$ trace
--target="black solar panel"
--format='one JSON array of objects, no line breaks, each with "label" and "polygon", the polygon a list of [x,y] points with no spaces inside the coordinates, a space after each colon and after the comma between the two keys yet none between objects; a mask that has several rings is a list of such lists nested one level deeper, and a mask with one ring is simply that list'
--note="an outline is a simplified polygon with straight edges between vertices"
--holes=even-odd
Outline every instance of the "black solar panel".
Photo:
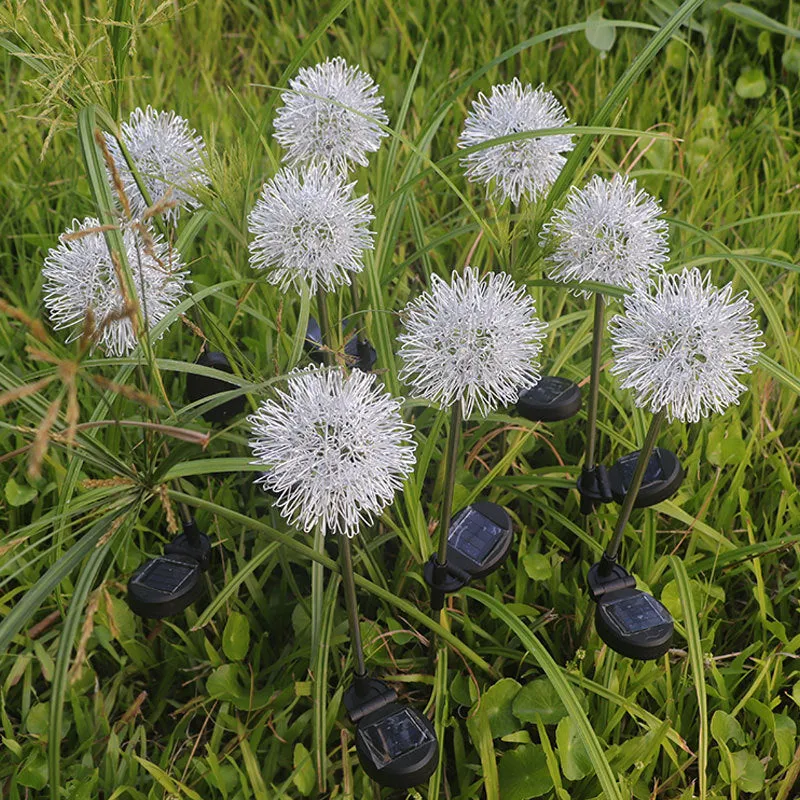
[{"label": "black solar panel", "polygon": [[410,709],[404,708],[395,713],[359,730],[377,765],[386,764],[411,752],[432,739],[430,733],[419,723]]},{"label": "black solar panel", "polygon": [[494,548],[503,529],[469,506],[466,511],[459,516],[452,526],[448,538],[448,543],[450,547],[466,556],[478,565],[483,564]]},{"label": "black solar panel", "polygon": [[561,379],[556,377],[546,376],[534,387],[528,390],[525,394],[529,393],[537,398],[535,399],[541,403],[551,403],[565,394],[566,391],[572,387],[571,382],[565,379]]},{"label": "black solar panel", "polygon": [[[661,461],[657,449],[651,456],[646,469],[642,482],[642,486],[646,486],[654,481],[661,480],[664,476]],[[622,468],[622,479],[625,492],[629,487],[632,480],[639,454],[635,452],[619,459],[617,463]]]},{"label": "black solar panel", "polygon": [[642,592],[613,601],[603,603],[603,607],[613,622],[625,633],[635,633],[656,627],[672,621],[666,614],[662,606],[649,595]]},{"label": "black solar panel", "polygon": [[151,561],[141,573],[136,576],[133,582],[150,589],[168,594],[172,594],[178,591],[187,579],[197,570],[197,566],[164,557],[159,557]]}]

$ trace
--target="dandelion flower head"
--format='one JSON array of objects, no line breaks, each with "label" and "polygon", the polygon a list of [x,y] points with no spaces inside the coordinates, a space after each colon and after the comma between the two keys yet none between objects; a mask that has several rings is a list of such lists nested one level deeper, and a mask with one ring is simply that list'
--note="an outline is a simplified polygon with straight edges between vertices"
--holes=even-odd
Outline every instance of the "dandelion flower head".
[{"label": "dandelion flower head", "polygon": [[319,286],[330,291],[338,285],[351,283],[349,273],[362,271],[364,253],[373,247],[373,232],[368,228],[373,216],[367,196],[354,197],[352,193],[355,183],[346,183],[342,173],[313,164],[299,169],[287,168],[280,171],[266,184],[248,219],[249,232],[254,237],[249,246],[251,266],[267,270],[267,280],[285,290],[292,285],[297,289],[306,281],[314,293]]},{"label": "dandelion flower head", "polygon": [[467,267],[462,275],[454,272],[449,284],[434,274],[430,290],[408,304],[399,353],[403,363],[399,377],[411,386],[416,395],[448,407],[460,400],[466,418],[476,406],[484,416],[500,405],[516,402],[520,390],[536,384],[540,378],[538,360],[546,326],[537,316],[533,299],[506,274],[490,274],[481,279],[476,269]]},{"label": "dandelion flower head", "polygon": [[[460,161],[469,180],[486,184],[488,190],[501,201],[508,198],[517,205],[523,196],[534,201],[546,192],[558,176],[566,160],[563,154],[572,150],[574,146],[571,135],[567,133],[522,139],[492,146],[465,155]],[[565,109],[552,93],[544,89],[543,84],[535,89],[515,78],[510,84],[493,86],[488,99],[482,92],[473,104],[458,142],[459,148],[468,148],[500,137],[567,125],[568,119]]]},{"label": "dandelion flower head", "polygon": [[277,391],[278,399],[265,401],[249,419],[252,431],[250,444],[257,463],[267,469],[257,482],[277,496],[277,504],[286,520],[307,532],[319,524],[323,532],[354,536],[362,524],[367,524],[389,504],[415,465],[413,427],[402,421],[399,402],[376,384],[374,375],[356,370],[347,377],[342,369],[309,368],[289,375],[286,391]]},{"label": "dandelion flower head", "polygon": [[[121,124],[120,134],[154,205],[166,198],[174,204],[164,214],[174,224],[178,219],[182,208],[190,210],[200,205],[194,195],[197,188],[210,182],[204,163],[205,145],[201,136],[189,127],[188,121],[173,111],[163,112],[149,106],[144,110],[137,108],[132,112],[128,121]],[[134,217],[140,219],[148,207],[116,139],[109,134],[105,134],[106,143],[120,177]]]},{"label": "dandelion flower head", "polygon": [[661,217],[662,209],[659,203],[645,191],[637,188],[636,182],[616,173],[610,181],[595,175],[583,189],[572,188],[565,204],[543,228],[540,238],[543,248],[553,244],[555,248],[549,256],[551,267],[549,274],[552,279],[564,282],[577,281],[593,281],[623,287],[634,287],[646,284],[652,270],[661,268],[668,256],[668,227]]},{"label": "dandelion flower head", "polygon": [[[138,343],[131,320],[126,311],[125,299],[99,221],[93,217],[83,221],[73,220],[72,226],[61,236],[59,245],[49,251],[44,261],[44,301],[50,320],[56,329],[72,329],[68,342],[81,336],[87,313],[91,312],[101,333],[97,343],[108,356],[122,356],[133,350]],[[123,239],[127,258],[138,294],[137,301],[146,324],[152,329],[186,294],[187,272],[177,251],[169,247],[160,236],[148,231],[147,242],[139,231],[127,226],[123,231]]]},{"label": "dandelion flower head", "polygon": [[341,57],[335,57],[310,68],[302,68],[282,96],[284,104],[277,112],[274,125],[276,140],[287,150],[283,159],[292,165],[314,161],[333,165],[344,171],[353,163],[368,166],[367,154],[379,150],[381,138],[388,134],[380,127],[388,124],[388,117],[383,108],[383,97],[378,94],[378,87],[370,75],[357,67],[351,66]]},{"label": "dandelion flower head", "polygon": [[668,418],[694,423],[712,412],[721,413],[732,403],[738,403],[738,397],[747,388],[737,379],[740,374],[749,372],[763,343],[758,325],[751,315],[754,309],[744,292],[734,296],[731,284],[719,289],[696,269],[685,269],[679,274],[661,274],[652,286],[636,291],[624,299],[624,313],[613,318],[609,325],[615,362],[610,371],[621,378],[620,386],[633,391],[635,404],[655,412],[665,408]]}]

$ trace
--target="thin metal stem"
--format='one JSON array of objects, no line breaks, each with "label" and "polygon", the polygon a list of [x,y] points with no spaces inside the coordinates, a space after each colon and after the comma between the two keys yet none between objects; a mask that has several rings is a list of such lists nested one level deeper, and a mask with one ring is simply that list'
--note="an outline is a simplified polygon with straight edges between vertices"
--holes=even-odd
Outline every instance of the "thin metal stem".
[{"label": "thin metal stem", "polygon": [[516,262],[518,251],[518,239],[513,237],[517,223],[513,217],[514,213],[520,213],[520,204],[514,204],[512,201],[509,216],[509,266],[508,272],[513,274],[516,266]]},{"label": "thin metal stem", "polygon": [[[182,501],[178,503],[179,513],[184,532],[187,536],[189,543],[193,546],[199,546],[200,542],[192,513],[187,504]],[[182,491],[182,484],[180,478],[176,478],[173,482],[174,487],[180,492]]]},{"label": "thin metal stem", "polygon": [[[311,566],[311,608],[312,612],[311,641],[311,653],[315,655],[318,651],[323,613],[324,599],[323,595],[324,567],[320,562],[315,560]],[[320,525],[316,524],[314,531],[314,538],[313,547],[316,554],[321,556],[325,554],[324,543],[324,534]]]},{"label": "thin metal stem", "polygon": [[[181,516],[181,522],[185,524],[192,520],[192,514],[186,503],[182,501],[178,503],[180,518]],[[182,492],[182,484],[180,478],[177,478],[172,481],[174,486],[179,492]],[[170,454],[165,443],[164,448],[168,456]]]},{"label": "thin metal stem", "polygon": [[359,369],[368,368],[368,346],[363,324],[363,320],[356,319],[356,316],[359,312],[360,307],[359,302],[359,294],[356,276],[352,274],[350,283],[351,299],[353,310],[353,318],[356,322],[356,333],[357,355],[358,359],[355,365]]},{"label": "thin metal stem", "polygon": [[185,503],[179,503],[179,512],[184,533],[186,534],[189,544],[194,547],[200,546],[200,539],[195,522],[188,507]]},{"label": "thin metal stem", "polygon": [[647,467],[654,448],[657,437],[666,415],[666,409],[663,408],[654,414],[638,457],[631,483],[625,495],[621,510],[616,525],[614,534],[604,554],[604,562],[610,563],[616,562],[622,540],[624,529],[628,522]]},{"label": "thin metal stem", "polygon": [[457,400],[453,405],[451,415],[450,428],[447,446],[445,469],[445,481],[439,527],[439,540],[437,560],[440,565],[445,565],[447,561],[447,555],[448,537],[452,513],[457,461],[461,436],[462,420],[462,408],[461,401]]},{"label": "thin metal stem", "polygon": [[[355,275],[351,275],[350,287],[352,310],[354,320],[360,309],[359,293]],[[357,341],[359,345],[359,355],[361,355],[360,350],[366,339],[363,333],[362,326],[356,322],[357,337]]]},{"label": "thin metal stem", "polygon": [[353,653],[355,662],[355,672],[356,678],[363,678],[366,674],[365,660],[360,631],[353,568],[352,556],[349,537],[341,534],[339,538],[340,548],[340,559],[343,589],[351,636]]},{"label": "thin metal stem", "polygon": [[588,411],[588,425],[586,443],[586,454],[584,468],[588,471],[594,469],[596,456],[597,420],[599,393],[599,379],[603,334],[605,301],[602,293],[595,293],[594,323],[593,328],[591,373],[590,380],[590,391]]},{"label": "thin metal stem", "polygon": [[320,286],[317,291],[319,321],[322,351],[325,364],[330,366],[333,362],[333,349],[330,345],[331,338],[330,323],[327,304],[327,292]]}]

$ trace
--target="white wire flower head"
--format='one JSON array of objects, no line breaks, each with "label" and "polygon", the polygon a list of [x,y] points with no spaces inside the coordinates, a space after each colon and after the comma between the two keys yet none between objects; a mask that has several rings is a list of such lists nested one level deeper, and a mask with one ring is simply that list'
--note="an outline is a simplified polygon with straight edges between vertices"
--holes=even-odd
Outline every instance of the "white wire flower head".
[{"label": "white wire flower head", "polygon": [[536,384],[540,379],[538,359],[546,326],[537,316],[533,299],[506,274],[489,274],[482,279],[476,269],[467,267],[462,275],[453,272],[450,284],[433,274],[431,289],[408,304],[399,353],[403,363],[399,376],[411,386],[416,395],[448,408],[458,401],[462,403],[464,416],[468,418],[476,406],[484,416],[500,405],[516,402],[520,390]]},{"label": "white wire flower head", "polygon": [[368,166],[367,154],[378,151],[382,137],[388,134],[380,127],[388,124],[388,117],[383,108],[383,97],[378,94],[378,87],[369,74],[356,67],[350,66],[340,56],[310,67],[300,69],[297,77],[290,81],[288,90],[281,93],[284,104],[277,112],[274,124],[276,140],[287,150],[284,159],[291,165],[313,161],[333,165],[345,172],[351,163]]},{"label": "white wire flower head", "polygon": [[[132,112],[128,121],[122,123],[120,130],[121,137],[149,194],[151,203],[156,204],[167,196],[175,204],[164,213],[167,219],[174,223],[178,220],[182,207],[191,210],[199,205],[195,195],[197,188],[210,182],[204,163],[205,144],[201,136],[189,127],[187,120],[173,112],[158,112],[148,105],[146,109],[137,108]],[[148,206],[115,138],[106,133],[106,143],[120,177],[134,217],[141,218]]]},{"label": "white wire flower head", "polygon": [[636,291],[624,299],[624,314],[615,316],[609,324],[615,363],[610,372],[621,377],[621,388],[633,389],[635,404],[655,412],[665,409],[670,420],[695,422],[713,412],[721,413],[730,403],[738,403],[738,396],[746,388],[736,377],[749,371],[763,343],[758,325],[751,315],[753,307],[745,291],[733,297],[731,283],[720,290],[696,269],[685,269],[679,274],[661,274],[650,287]]},{"label": "white wire flower head", "polygon": [[539,238],[543,246],[556,245],[548,259],[551,265],[549,276],[556,281],[592,281],[630,288],[645,286],[652,270],[662,268],[668,256],[668,227],[661,217],[663,211],[659,203],[645,191],[638,188],[635,180],[616,174],[609,181],[595,175],[583,189],[572,188],[565,204],[543,228]]},{"label": "white wire flower head", "polygon": [[355,536],[362,523],[369,523],[391,500],[415,465],[413,427],[402,421],[399,402],[376,384],[374,375],[356,370],[348,376],[340,369],[309,368],[289,374],[286,392],[278,390],[278,401],[267,400],[248,419],[252,429],[251,447],[257,463],[268,470],[256,482],[277,495],[277,504],[286,520],[308,532],[320,524],[323,535],[330,533]]},{"label": "white wire flower head", "polygon": [[368,227],[373,217],[372,208],[366,195],[357,198],[351,193],[356,183],[347,183],[343,174],[319,165],[313,164],[299,169],[284,168],[265,184],[260,197],[249,215],[248,230],[255,237],[249,244],[251,266],[268,270],[267,280],[285,290],[290,284],[299,290],[305,280],[313,293],[320,287],[330,291],[340,284],[350,285],[349,272],[361,272],[364,253],[372,249],[374,233]]},{"label": "white wire flower head", "polygon": [[[67,341],[72,341],[81,336],[87,313],[92,312],[96,324],[102,332],[97,342],[109,357],[125,355],[135,348],[137,341],[121,287],[99,221],[93,217],[75,221],[61,236],[59,245],[48,251],[42,272],[45,279],[43,288],[44,302],[51,321],[56,329],[73,328]],[[133,275],[142,316],[150,329],[154,326],[186,295],[187,274],[179,253],[167,245],[159,235],[148,232],[147,242],[139,231],[127,226],[122,232],[127,259]]]},{"label": "white wire flower head", "polygon": [[[460,160],[469,181],[486,183],[487,190],[502,201],[509,197],[515,205],[524,196],[533,201],[546,192],[558,176],[566,160],[563,154],[572,150],[574,146],[571,134],[540,136],[491,146],[466,155]],[[493,86],[489,99],[482,92],[473,103],[458,141],[459,148],[468,148],[500,137],[542,129],[564,127],[568,122],[566,111],[554,95],[541,85],[535,90],[514,78],[510,84]]]}]

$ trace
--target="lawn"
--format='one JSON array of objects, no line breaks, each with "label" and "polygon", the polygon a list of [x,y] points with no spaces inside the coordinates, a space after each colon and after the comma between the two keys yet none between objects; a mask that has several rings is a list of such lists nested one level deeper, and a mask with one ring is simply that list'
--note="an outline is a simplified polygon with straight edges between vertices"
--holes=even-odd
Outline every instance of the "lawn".
[{"label": "lawn", "polygon": [[[256,479],[245,413],[213,426],[200,416],[210,405],[187,400],[185,386],[205,341],[233,363],[232,391],[251,412],[285,385],[287,372],[311,363],[302,343],[315,296],[270,284],[249,262],[248,214],[284,155],[272,128],[284,89],[299,69],[338,56],[368,72],[380,87],[389,121],[380,149],[350,177],[373,204],[374,245],[357,280],[360,309],[346,289],[329,293],[334,350],[341,350],[340,320],[363,331],[377,350],[377,381],[398,398],[417,445],[416,466],[394,501],[352,543],[366,666],[433,722],[442,755],[432,778],[408,793],[421,798],[764,798],[788,800],[800,793],[800,578],[798,254],[800,250],[800,8],[786,1],[650,0],[491,2],[340,0],[323,2],[7,0],[1,8],[0,266],[0,797],[4,800],[366,798],[406,796],[377,786],[360,768],[342,699],[355,670],[335,543],[289,524]],[[657,443],[677,453],[686,473],[678,493],[650,509],[634,510],[622,544],[621,563],[672,613],[676,632],[668,653],[645,663],[615,653],[597,635],[586,575],[612,536],[620,506],[611,503],[584,517],[575,485],[584,455],[593,316],[590,300],[549,278],[539,233],[574,185],[624,172],[660,202],[669,227],[669,274],[694,267],[748,295],[765,342],[738,404],[696,423],[666,422]],[[397,354],[405,304],[466,265],[509,274],[530,293],[547,327],[541,369],[582,384],[585,408],[566,422],[532,423],[505,407],[468,416],[463,427],[452,508],[486,499],[507,509],[516,531],[511,556],[500,570],[449,597],[443,614],[433,612],[421,569],[436,547],[447,474],[448,413],[409,394]],[[190,272],[189,295],[165,317],[163,338],[147,338],[125,356],[84,349],[50,324],[43,302],[43,262],[75,219],[116,219],[96,131],[114,132],[137,106],[180,113],[205,140],[209,181],[191,214],[153,220]],[[514,79],[552,91],[568,112],[576,145],[548,194],[513,207],[465,178],[456,143],[477,95]],[[126,603],[127,580],[143,562],[161,553],[185,505],[211,540],[213,555],[201,598],[184,612],[161,621],[139,619]],[[599,459],[607,464],[642,445],[651,418],[609,372],[614,359],[606,336],[598,407]],[[607,293],[609,318],[623,309],[623,291],[595,285]]]}]

